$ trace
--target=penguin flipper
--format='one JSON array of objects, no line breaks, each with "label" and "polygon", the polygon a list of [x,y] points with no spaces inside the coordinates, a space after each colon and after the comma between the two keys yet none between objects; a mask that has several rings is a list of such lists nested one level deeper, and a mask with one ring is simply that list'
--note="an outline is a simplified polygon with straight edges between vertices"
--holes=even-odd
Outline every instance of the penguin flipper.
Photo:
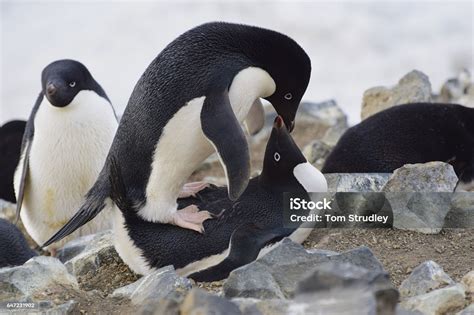
[{"label": "penguin flipper", "polygon": [[259,254],[261,249],[270,243],[275,243],[288,236],[295,230],[281,227],[270,229],[264,229],[254,224],[248,224],[241,226],[234,230],[231,237],[229,245],[229,252],[227,257],[223,261],[216,265],[189,275],[188,277],[199,282],[209,282],[221,280],[228,277],[231,271],[237,268],[256,260]]},{"label": "penguin flipper", "polygon": [[244,122],[247,131],[250,135],[254,135],[258,133],[264,127],[265,121],[265,111],[263,105],[260,100],[261,99],[257,98],[250,109]]},{"label": "penguin flipper", "polygon": [[26,125],[22,140],[20,160],[17,168],[16,172],[22,172],[18,174],[20,174],[19,183],[15,183],[15,186],[18,186],[16,193],[17,193],[16,200],[17,198],[16,215],[15,224],[19,221],[20,215],[21,210],[24,197],[26,183],[29,170],[29,158],[31,150],[33,140],[34,136],[34,121],[36,114],[43,99],[43,93],[40,93],[36,101]]},{"label": "penguin flipper", "polygon": [[247,141],[243,131],[232,109],[228,95],[228,90],[217,92],[206,96],[201,113],[201,126],[204,134],[213,145],[225,170],[228,184],[228,195],[231,200],[236,200],[243,193],[247,186],[250,178],[250,162],[249,151]]}]

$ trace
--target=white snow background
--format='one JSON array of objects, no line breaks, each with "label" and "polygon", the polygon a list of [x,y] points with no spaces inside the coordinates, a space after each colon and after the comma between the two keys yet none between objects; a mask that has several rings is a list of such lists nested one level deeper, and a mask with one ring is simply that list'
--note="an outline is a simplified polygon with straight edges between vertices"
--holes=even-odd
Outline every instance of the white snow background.
[{"label": "white snow background", "polygon": [[1,68],[0,123],[16,118],[26,119],[40,90],[40,72],[47,64],[57,59],[70,58],[83,62],[106,91],[119,113],[123,111],[135,84],[148,65],[167,44],[186,30],[208,21],[228,21],[256,25],[276,30],[291,36],[307,51],[312,61],[312,77],[304,100],[313,101],[335,99],[348,115],[352,124],[360,120],[360,107],[363,91],[375,85],[394,85],[402,75],[413,69],[420,70],[429,75],[434,91],[438,91],[443,82],[464,67],[473,70],[473,30],[474,8],[472,1],[397,1],[351,2],[291,1],[164,1],[160,2],[114,1],[93,2],[89,1],[1,1]]}]

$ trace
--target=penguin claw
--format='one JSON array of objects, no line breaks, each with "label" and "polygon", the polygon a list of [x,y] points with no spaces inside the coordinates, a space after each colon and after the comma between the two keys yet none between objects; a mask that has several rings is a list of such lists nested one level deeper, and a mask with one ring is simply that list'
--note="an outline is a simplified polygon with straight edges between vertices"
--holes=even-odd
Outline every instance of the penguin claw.
[{"label": "penguin claw", "polygon": [[183,187],[178,196],[179,199],[184,198],[192,197],[196,197],[196,194],[204,189],[209,187],[210,185],[209,183],[201,182],[189,182],[191,183],[186,183]]},{"label": "penguin claw", "polygon": [[172,224],[186,229],[190,229],[202,234],[206,233],[205,232],[203,222],[208,219],[212,219],[213,215],[207,211],[200,211],[196,205],[191,205],[179,210],[173,215]]}]

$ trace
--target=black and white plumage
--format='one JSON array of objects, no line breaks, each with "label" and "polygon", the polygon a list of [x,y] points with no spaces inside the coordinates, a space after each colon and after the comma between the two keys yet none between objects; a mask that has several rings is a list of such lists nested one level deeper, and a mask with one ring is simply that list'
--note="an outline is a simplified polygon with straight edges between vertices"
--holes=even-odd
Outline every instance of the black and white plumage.
[{"label": "black and white plumage", "polygon": [[[70,219],[84,200],[84,196],[94,183],[105,160],[118,124],[111,104],[103,89],[94,79],[86,67],[77,61],[69,60],[59,60],[48,65],[43,71],[41,77],[42,89],[33,108],[23,137],[21,159],[16,170],[14,183],[17,199],[17,216],[21,216],[24,226],[34,241],[41,245],[55,232]],[[105,214],[99,220],[81,229],[75,236],[93,233],[111,226]],[[55,244],[51,249],[61,244]]]},{"label": "black and white plumage", "polygon": [[16,204],[16,201],[13,183],[14,174],[20,158],[22,138],[26,125],[26,121],[14,120],[6,123],[0,127],[0,198]]},{"label": "black and white plumage", "polygon": [[347,130],[328,157],[322,170],[325,173],[392,172],[396,169],[406,164],[421,163],[432,161],[442,161],[452,164],[455,171],[462,183],[468,184],[474,180],[474,109],[454,104],[417,103],[396,106],[378,113],[368,118],[357,125]]},{"label": "black and white plumage", "polygon": [[27,242],[22,233],[16,226],[4,219],[0,219],[0,268],[5,267],[21,265],[31,258],[38,254],[30,248]]},{"label": "black and white plumage", "polygon": [[296,111],[308,84],[311,70],[310,60],[304,51],[295,41],[280,33],[256,27],[226,23],[209,23],[197,27],[181,35],[167,46],[148,67],[136,85],[122,118],[107,160],[99,178],[88,194],[88,198],[71,221],[53,236],[46,244],[59,240],[90,220],[102,210],[110,193],[110,186],[108,181],[111,155],[116,158],[127,186],[127,194],[136,206],[140,217],[147,221],[169,223],[202,232],[202,222],[212,216],[207,212],[189,213],[195,206],[179,211],[176,200],[190,174],[208,157],[216,150],[226,173],[229,197],[234,200],[240,196],[247,186],[250,175],[250,167],[248,145],[239,123],[246,119],[249,111],[260,98],[266,98],[283,118],[286,124],[292,128]]},{"label": "black and white plumage", "polygon": [[205,234],[196,236],[195,232],[172,225],[149,222],[143,219],[134,209],[133,200],[128,199],[127,182],[121,177],[121,171],[116,163],[111,163],[112,197],[121,211],[116,213],[114,228],[115,236],[115,247],[122,258],[136,273],[147,274],[154,269],[172,264],[180,274],[187,275],[199,281],[212,281],[225,278],[231,270],[256,259],[258,255],[267,251],[269,246],[288,236],[301,244],[312,230],[308,228],[289,228],[284,225],[283,202],[283,192],[290,192],[303,198],[309,199],[308,192],[327,192],[327,183],[322,173],[308,163],[294,142],[280,117],[278,117],[267,145],[262,173],[257,177],[252,179],[243,194],[235,202],[228,198],[226,187],[209,187],[199,193],[197,197],[186,198],[179,201],[180,207],[194,204],[213,213],[218,218],[204,222]]}]

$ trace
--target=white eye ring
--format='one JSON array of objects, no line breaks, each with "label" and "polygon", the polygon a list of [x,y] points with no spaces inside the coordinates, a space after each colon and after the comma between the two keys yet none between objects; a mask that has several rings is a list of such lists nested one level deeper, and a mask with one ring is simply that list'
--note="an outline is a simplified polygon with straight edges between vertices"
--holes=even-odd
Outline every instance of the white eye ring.
[{"label": "white eye ring", "polygon": [[281,158],[279,153],[277,152],[275,152],[274,155],[274,159],[277,163],[280,159]]},{"label": "white eye ring", "polygon": [[76,82],[74,81],[73,81],[69,83],[69,86],[72,88],[76,86]]},{"label": "white eye ring", "polygon": [[292,94],[290,93],[286,93],[288,94],[285,94],[284,98],[287,100],[291,100],[292,98]]}]

